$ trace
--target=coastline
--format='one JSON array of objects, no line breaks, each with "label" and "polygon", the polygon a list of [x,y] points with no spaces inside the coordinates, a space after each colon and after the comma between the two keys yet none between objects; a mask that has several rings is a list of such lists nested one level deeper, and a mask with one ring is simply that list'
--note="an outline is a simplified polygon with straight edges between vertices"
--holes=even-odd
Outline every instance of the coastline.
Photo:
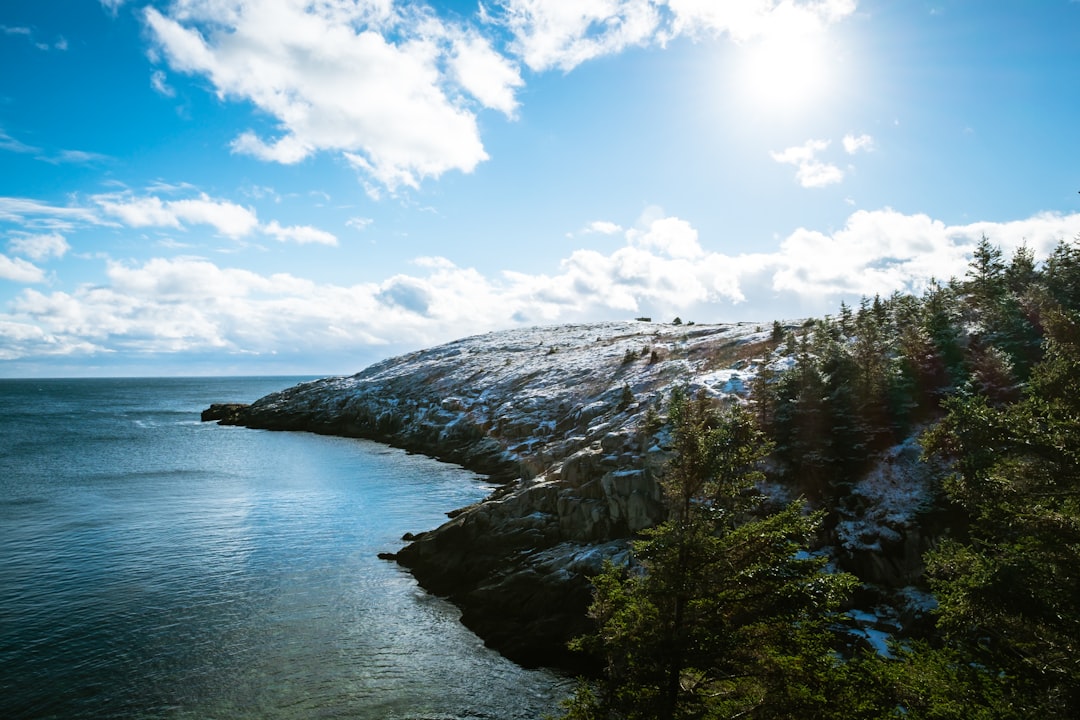
[{"label": "coastline", "polygon": [[694,326],[633,322],[564,326],[488,333],[378,363],[355,375],[311,381],[266,396],[249,405],[221,404],[207,409],[203,420],[260,429],[302,431],[372,440],[453,463],[486,476],[500,487],[482,502],[466,508],[450,509],[445,524],[405,535],[408,544],[395,554],[383,554],[409,569],[426,590],[449,599],[462,610],[462,622],[496,650],[525,667],[549,666],[584,672],[591,662],[567,650],[566,642],[589,628],[585,611],[592,597],[589,579],[608,560],[625,560],[633,534],[664,519],[657,480],[667,456],[663,439],[641,430],[648,409],[657,410],[673,386],[679,383],[729,401],[741,401],[768,349],[768,334],[755,324]]}]

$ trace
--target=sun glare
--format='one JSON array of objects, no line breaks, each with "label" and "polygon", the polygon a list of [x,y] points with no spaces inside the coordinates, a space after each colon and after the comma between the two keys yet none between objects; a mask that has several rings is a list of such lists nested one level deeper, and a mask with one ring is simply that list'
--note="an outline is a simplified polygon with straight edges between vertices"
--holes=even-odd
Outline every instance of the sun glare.
[{"label": "sun glare", "polygon": [[822,40],[815,36],[786,34],[762,38],[740,47],[737,72],[742,95],[755,107],[761,110],[778,112],[799,110],[823,99],[829,87],[829,69],[826,62],[826,52]]}]

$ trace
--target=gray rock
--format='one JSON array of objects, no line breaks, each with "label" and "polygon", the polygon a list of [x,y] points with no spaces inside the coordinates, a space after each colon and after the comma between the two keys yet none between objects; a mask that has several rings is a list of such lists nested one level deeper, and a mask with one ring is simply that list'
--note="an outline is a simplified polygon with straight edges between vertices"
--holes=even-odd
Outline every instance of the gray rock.
[{"label": "gray rock", "polygon": [[[747,344],[764,345],[767,336],[752,325],[695,326],[693,334],[677,327],[634,323],[604,323],[490,333],[381,362],[352,377],[328,378],[290,388],[223,414],[222,421],[264,429],[299,430],[372,439],[455,463],[490,476],[503,486],[484,502],[454,512],[442,527],[414,535],[401,551],[384,554],[409,568],[427,590],[448,597],[462,609],[464,622],[492,646],[523,665],[573,665],[582,661],[566,651],[566,641],[587,629],[585,610],[590,600],[589,578],[607,558],[624,561],[633,534],[665,518],[656,481],[667,453],[662,450],[639,455],[653,440],[641,437],[640,425],[647,407],[665,397],[674,385],[691,382],[711,389],[716,367],[727,367],[748,354]],[[666,346],[659,362],[623,362],[629,351],[639,358],[643,348]],[[635,401],[620,407],[624,386],[631,388]]]}]

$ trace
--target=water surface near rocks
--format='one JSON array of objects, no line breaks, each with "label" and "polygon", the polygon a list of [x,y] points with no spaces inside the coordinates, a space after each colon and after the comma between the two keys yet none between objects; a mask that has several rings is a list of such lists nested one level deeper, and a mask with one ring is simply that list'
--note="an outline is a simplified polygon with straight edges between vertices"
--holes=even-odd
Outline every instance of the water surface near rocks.
[{"label": "water surface near rocks", "polygon": [[275,433],[199,423],[199,411],[215,401],[250,401],[296,381],[282,378],[202,378],[198,379],[0,380],[0,716],[11,718],[534,718],[551,711],[568,689],[566,680],[548,671],[522,669],[488,649],[460,624],[454,607],[423,592],[406,572],[375,554],[398,549],[402,533],[435,527],[446,511],[473,502],[490,489],[463,469],[368,442],[300,433]]}]

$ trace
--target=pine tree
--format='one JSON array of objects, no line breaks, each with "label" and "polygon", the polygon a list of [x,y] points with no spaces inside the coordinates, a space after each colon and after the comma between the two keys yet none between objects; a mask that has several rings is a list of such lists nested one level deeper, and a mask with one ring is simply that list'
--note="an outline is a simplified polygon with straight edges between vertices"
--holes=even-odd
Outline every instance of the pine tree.
[{"label": "pine tree", "polygon": [[595,579],[595,594],[590,613],[597,623],[597,633],[576,643],[603,658],[606,667],[596,690],[584,684],[567,704],[566,718],[645,719],[750,717],[756,718],[821,716],[829,704],[827,689],[840,664],[830,650],[826,621],[853,584],[849,576],[825,574],[822,560],[800,552],[815,534],[820,517],[805,513],[800,502],[763,519],[752,516],[761,498],[754,489],[768,445],[746,412],[736,406],[718,415],[703,394],[692,400],[677,392],[670,406],[674,458],[662,483],[671,516],[633,545],[638,569],[609,568]]},{"label": "pine tree", "polygon": [[1046,262],[1044,274],[1045,282],[1050,295],[1057,304],[1066,310],[1076,312],[1080,311],[1080,235],[1072,242],[1061,241],[1052,252]]},{"label": "pine tree", "polygon": [[1023,401],[995,408],[982,396],[958,396],[945,403],[949,414],[925,441],[928,451],[953,463],[953,473],[945,484],[950,497],[964,507],[973,518],[969,540],[948,540],[928,556],[928,573],[940,603],[940,626],[973,667],[982,668],[1001,683],[1007,695],[1024,708],[1024,717],[1080,718],[1080,367],[1080,317],[1053,311],[1047,317],[1047,357],[1035,368]]}]

